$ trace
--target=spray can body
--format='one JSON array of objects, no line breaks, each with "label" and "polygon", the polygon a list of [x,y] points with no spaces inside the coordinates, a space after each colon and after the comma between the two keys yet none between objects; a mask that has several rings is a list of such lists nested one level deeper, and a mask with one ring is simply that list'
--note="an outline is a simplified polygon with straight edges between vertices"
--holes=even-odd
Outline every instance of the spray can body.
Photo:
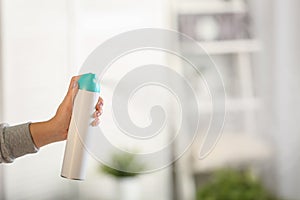
[{"label": "spray can body", "polygon": [[90,143],[89,139],[89,135],[94,127],[92,125],[93,119],[94,121],[93,115],[100,91],[99,86],[94,79],[96,78],[94,74],[85,74],[80,77],[78,82],[79,86],[79,90],[75,98],[71,120],[69,127],[67,140],[65,150],[64,158],[61,172],[61,176],[65,178],[76,180],[84,180],[86,175],[86,169],[87,165],[88,153],[85,148]]}]

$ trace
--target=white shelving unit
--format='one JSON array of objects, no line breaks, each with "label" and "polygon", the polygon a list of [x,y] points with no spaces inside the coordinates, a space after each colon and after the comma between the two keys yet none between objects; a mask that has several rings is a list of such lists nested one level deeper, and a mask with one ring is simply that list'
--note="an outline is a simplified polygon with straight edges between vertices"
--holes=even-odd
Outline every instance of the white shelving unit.
[{"label": "white shelving unit", "polygon": [[[192,48],[192,45],[183,41],[182,44],[182,52],[187,55],[194,56],[203,56],[207,53],[213,60],[217,56],[225,58],[230,58],[232,61],[232,66],[218,66],[221,68],[230,67],[234,68],[235,73],[236,74],[228,78],[234,78],[238,80],[237,83],[239,87],[238,95],[235,96],[227,95],[227,107],[226,109],[230,116],[230,112],[243,111],[243,115],[245,116],[245,133],[250,133],[254,131],[255,121],[254,111],[260,107],[260,99],[254,95],[253,78],[253,73],[252,56],[262,49],[260,42],[255,38],[248,37],[250,38],[225,39],[227,40],[218,39],[214,40],[205,40],[199,41],[195,39],[204,50],[205,51],[199,53],[198,51]],[[180,16],[187,15],[191,16],[192,15],[199,16],[203,15],[208,16],[213,16],[221,14],[247,14],[249,11],[245,0],[227,0],[229,1],[221,0],[174,0],[173,9],[174,18],[176,21],[176,29],[180,29]],[[204,109],[201,110],[210,112],[210,109],[206,109],[208,104],[205,102],[199,106]],[[226,88],[226,82],[225,84],[225,90]]]},{"label": "white shelving unit", "polygon": [[[245,126],[245,133],[250,133],[254,131],[253,127],[255,127],[255,110],[259,108],[261,104],[259,98],[254,95],[253,76],[254,76],[253,71],[252,56],[262,49],[260,42],[255,38],[250,37],[246,38],[237,38],[209,40],[200,40],[195,39],[204,50],[205,51],[199,53],[196,49],[193,49],[192,45],[186,42],[182,41],[182,52],[186,55],[195,57],[198,56],[203,56],[207,53],[213,60],[217,57],[230,58],[232,62],[232,66],[223,66],[223,62],[219,66],[221,73],[224,68],[230,68],[235,73],[229,79],[233,78],[237,79],[238,91],[235,91],[239,94],[232,96],[227,94],[227,105],[226,109],[229,116],[231,112],[243,111]],[[209,16],[237,14],[245,14],[249,13],[246,0],[230,0],[226,1],[222,0],[197,0],[199,1],[191,0],[174,0],[173,8],[174,18],[177,22],[176,28],[180,30],[180,16]],[[204,103],[199,107],[204,108],[201,110],[210,112],[210,109],[205,109],[208,103]],[[225,83],[225,90],[226,88],[226,81]]]},{"label": "white shelving unit", "polygon": [[242,1],[238,0],[225,1],[211,0],[198,0],[200,1],[192,0],[179,0],[175,2],[175,6],[177,7],[177,12],[180,14],[197,14],[202,13],[200,14],[230,13],[236,13],[247,12],[247,9],[245,5]]},{"label": "white shelving unit", "polygon": [[[252,39],[248,39],[243,40],[236,40],[216,41],[209,41],[199,42],[199,44],[206,52],[208,54],[213,56],[214,55],[232,54],[241,53],[245,53],[258,52],[261,48],[261,46],[258,40]],[[183,43],[182,46],[184,52],[188,54],[193,54],[197,53],[191,46],[191,44],[187,43]]]},{"label": "white shelving unit", "polygon": [[[232,146],[235,142],[244,142],[244,148],[249,149],[248,146],[252,144],[257,147],[257,151],[253,150],[251,154],[246,155],[241,151],[241,163],[251,159],[261,159],[261,155],[267,155],[267,148],[255,139],[251,139],[256,130],[256,111],[261,107],[262,103],[259,97],[255,95],[255,91],[253,82],[255,66],[253,64],[253,55],[260,52],[262,48],[259,40],[250,35],[246,37],[241,36],[229,38],[204,39],[200,40],[192,30],[195,29],[199,32],[195,18],[203,16],[210,18],[216,17],[217,21],[214,26],[218,23],[223,26],[217,31],[222,31],[227,24],[222,24],[223,17],[235,15],[239,17],[244,16],[251,15],[247,4],[247,0],[173,0],[173,10],[174,28],[193,38],[204,49],[203,53],[196,49],[193,49],[192,44],[182,41],[181,46],[183,54],[191,59],[195,59],[199,61],[204,70],[207,63],[201,63],[201,59],[204,58],[206,53],[216,62],[221,73],[228,71],[228,74],[224,73],[225,90],[227,90],[226,109],[227,122],[225,124],[223,136],[228,135],[228,137],[224,137],[224,143],[217,148],[212,157],[207,159],[207,162],[203,161],[194,163],[192,169],[194,174],[201,173],[207,173],[223,165],[223,161],[230,162],[238,162],[237,159],[232,158],[233,154],[226,158],[226,154],[217,154],[220,152],[237,152]],[[200,103],[200,108],[202,113],[212,113],[212,107],[211,102],[204,101]],[[185,160],[181,160],[178,166],[188,168],[190,160],[187,157]],[[193,197],[187,197],[186,193],[193,193],[191,190],[189,191],[181,191],[182,198],[189,199],[193,199]],[[192,181],[191,175],[186,175],[181,177],[179,182],[188,179]],[[235,33],[240,27],[236,26],[231,31],[229,27],[225,27],[225,30]],[[199,151],[192,152],[192,156],[197,157]],[[240,28],[250,28],[246,31],[252,30],[247,24]],[[234,140],[230,144],[231,138],[237,138],[233,135],[237,136],[238,140]],[[236,131],[231,130],[235,128],[237,126]],[[227,79],[231,84],[226,83]],[[187,32],[183,29],[187,27]],[[230,92],[234,88],[235,92]],[[183,22],[187,24],[179,24]],[[182,21],[182,16],[185,17]]]}]

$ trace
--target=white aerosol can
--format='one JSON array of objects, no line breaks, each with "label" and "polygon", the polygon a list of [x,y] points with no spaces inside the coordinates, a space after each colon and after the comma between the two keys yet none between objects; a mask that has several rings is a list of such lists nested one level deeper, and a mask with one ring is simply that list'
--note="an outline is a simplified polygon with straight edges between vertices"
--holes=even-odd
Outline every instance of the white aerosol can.
[{"label": "white aerosol can", "polygon": [[66,144],[64,157],[61,174],[62,177],[75,180],[84,180],[86,175],[86,169],[87,163],[88,153],[85,148],[90,143],[89,136],[92,131],[92,129],[97,128],[92,126],[92,123],[94,119],[93,115],[100,91],[100,87],[97,81],[95,74],[90,73],[88,74],[83,74],[78,81],[79,90],[75,98],[71,120],[68,132],[67,140]]}]

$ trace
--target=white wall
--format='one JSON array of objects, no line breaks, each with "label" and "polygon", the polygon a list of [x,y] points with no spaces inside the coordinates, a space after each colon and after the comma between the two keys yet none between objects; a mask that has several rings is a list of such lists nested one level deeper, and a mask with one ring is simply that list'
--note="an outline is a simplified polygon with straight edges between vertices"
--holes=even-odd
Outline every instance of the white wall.
[{"label": "white wall", "polygon": [[[2,57],[2,29],[3,31],[2,26],[2,14],[0,17],[0,121],[4,120],[3,119],[3,74]],[[0,10],[2,10],[1,0],[0,3]]]},{"label": "white wall", "polygon": [[[92,50],[103,41],[111,36],[130,29],[145,27],[163,27],[167,26],[166,18],[167,0],[133,0],[127,1],[115,0],[111,1],[101,0],[97,1],[93,0],[47,0],[43,1],[37,0],[3,0],[2,5],[3,27],[3,68],[1,74],[3,78],[3,97],[3,116],[2,120],[12,125],[29,121],[37,121],[49,119],[55,112],[65,93],[68,86],[70,77],[78,72],[80,65]],[[104,193],[108,199],[111,198],[110,193],[115,193],[112,181],[107,178],[95,175],[93,169],[98,164],[91,161],[91,172],[94,176],[83,183],[75,183],[59,178],[64,146],[64,143],[58,143],[42,148],[38,154],[26,156],[17,160],[12,164],[5,165],[5,183],[6,199],[85,199],[87,193],[93,198]],[[151,199],[163,200],[168,199],[168,169],[144,178],[142,182],[145,187],[144,200]],[[108,186],[102,191],[98,188],[103,186]]]},{"label": "white wall", "polygon": [[300,165],[300,159],[296,152],[298,152],[300,143],[299,129],[300,108],[299,104],[300,98],[299,92],[300,82],[300,69],[299,71],[300,60],[299,56],[300,48],[299,44],[300,24],[300,16],[298,11],[300,4],[299,0],[276,0],[258,1],[256,3],[256,10],[259,32],[264,44],[264,52],[262,53],[261,62],[258,71],[260,75],[259,89],[263,98],[264,96],[265,105],[260,119],[262,129],[261,133],[265,135],[269,141],[273,142],[275,150],[275,155],[273,161],[266,166],[266,176],[269,184],[275,192],[284,199],[299,199],[300,195],[299,187],[300,183],[300,177],[298,172]]},{"label": "white wall", "polygon": [[[70,76],[67,72],[67,54],[67,32],[66,1],[57,0],[53,1],[44,1],[32,0],[28,1],[8,0],[4,0],[2,5],[3,27],[3,94],[4,105],[3,114],[4,121],[11,125],[31,121],[36,121],[49,119],[53,115],[63,96],[68,86],[68,80]],[[46,199],[53,199],[53,194],[61,194],[67,187],[62,182],[59,176],[59,172],[63,149],[63,143],[49,146],[40,150],[39,154],[25,157],[17,160],[12,164],[5,166],[5,178],[6,195],[7,199],[36,199],[42,196]]]},{"label": "white wall", "polygon": [[[3,90],[2,83],[3,85],[2,76],[3,76],[2,69],[2,50],[1,46],[2,40],[2,30],[1,26],[2,16],[0,16],[0,122],[3,121]],[[4,199],[5,194],[4,187],[4,175],[3,166],[0,166],[0,199]],[[2,7],[1,6],[1,0],[0,3],[0,11]]]}]

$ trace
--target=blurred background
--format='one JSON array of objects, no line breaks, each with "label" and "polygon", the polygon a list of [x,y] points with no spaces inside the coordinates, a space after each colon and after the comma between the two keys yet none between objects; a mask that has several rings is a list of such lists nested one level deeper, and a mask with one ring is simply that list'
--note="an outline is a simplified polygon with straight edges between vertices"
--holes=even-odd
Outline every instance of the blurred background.
[{"label": "blurred background", "polygon": [[[71,77],[77,74],[86,57],[100,44],[114,35],[134,29],[149,27],[177,30],[195,39],[206,49],[218,67],[223,77],[227,96],[227,115],[222,137],[210,155],[203,160],[198,159],[200,144],[196,142],[184,155],[171,166],[155,172],[138,176],[117,173],[110,170],[100,169],[98,162],[90,157],[87,181],[77,182],[60,178],[60,174],[65,142],[56,143],[40,149],[39,153],[18,159],[12,164],[1,164],[0,169],[0,199],[8,200],[23,199],[49,199],[154,200],[173,200],[226,199],[230,200],[271,199],[295,200],[300,199],[300,158],[298,154],[300,145],[300,96],[299,92],[300,88],[300,1],[296,0],[127,0],[4,0],[0,0],[1,13],[0,36],[1,40],[0,67],[0,121],[12,125],[30,121],[42,121],[52,117],[65,94]],[[198,64],[205,75],[210,76],[212,66],[186,42],[182,40],[181,47],[184,55]],[[209,111],[204,100],[201,105],[203,116]],[[196,76],[189,74],[195,85],[200,84]],[[109,89],[108,85],[103,94],[104,98]]]}]

